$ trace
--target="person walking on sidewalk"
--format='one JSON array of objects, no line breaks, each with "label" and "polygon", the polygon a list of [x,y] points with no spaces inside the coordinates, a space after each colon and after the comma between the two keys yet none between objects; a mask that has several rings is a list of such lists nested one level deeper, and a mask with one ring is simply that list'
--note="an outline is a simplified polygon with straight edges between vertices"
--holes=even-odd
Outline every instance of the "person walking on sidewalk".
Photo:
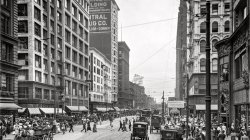
[{"label": "person walking on sidewalk", "polygon": [[72,132],[70,131],[74,132],[73,127],[73,120],[69,122],[69,128],[70,126],[69,132]]},{"label": "person walking on sidewalk", "polygon": [[86,133],[87,130],[86,129],[86,122],[83,118],[83,130],[82,128],[81,133],[84,129]]},{"label": "person walking on sidewalk", "polygon": [[123,132],[128,130],[126,128],[126,123],[124,119],[123,122]]},{"label": "person walking on sidewalk", "polygon": [[131,121],[129,119],[129,131],[131,131]]},{"label": "person walking on sidewalk", "polygon": [[122,125],[122,120],[120,120],[120,126],[118,130],[118,131],[123,130],[122,126],[123,124]]},{"label": "person walking on sidewalk", "polygon": [[87,120],[87,131],[90,130],[91,132],[90,120]]},{"label": "person walking on sidewalk", "polygon": [[97,132],[97,127],[96,124],[97,126],[97,121],[94,121],[93,128],[93,132]]}]

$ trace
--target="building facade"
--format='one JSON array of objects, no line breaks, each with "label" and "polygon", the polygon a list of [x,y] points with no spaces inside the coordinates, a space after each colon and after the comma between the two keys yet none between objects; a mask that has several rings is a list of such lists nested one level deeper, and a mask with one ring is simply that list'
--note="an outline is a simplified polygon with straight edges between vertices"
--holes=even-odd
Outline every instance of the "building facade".
[{"label": "building facade", "polygon": [[18,86],[17,81],[18,74],[18,70],[20,67],[18,66],[17,55],[18,38],[17,37],[17,1],[15,0],[10,1],[8,0],[2,0],[0,5],[1,21],[0,32],[1,30],[0,41],[1,44],[0,49],[0,115],[10,115],[16,113],[18,106],[17,107],[18,94],[17,90]]},{"label": "building facade", "polygon": [[177,29],[176,46],[176,83],[175,96],[177,100],[184,100],[185,94],[185,90],[183,84],[184,80],[185,82],[183,75],[184,74],[186,69],[185,65],[187,58],[186,59],[186,54],[184,51],[187,45],[187,41],[186,43],[187,37],[187,5],[185,1],[181,0],[180,3],[178,17]]},{"label": "building facade", "polygon": [[79,1],[71,0],[23,0],[18,2],[18,38],[20,41],[18,51],[18,64],[22,66],[18,73],[19,74],[18,93],[18,103],[24,107],[53,107],[62,105],[73,106],[88,106],[88,85],[86,81],[88,77],[89,29],[89,0],[83,0]]},{"label": "building facade", "polygon": [[90,63],[90,75],[89,79],[91,79],[90,90],[89,94],[90,100],[90,111],[93,112],[94,110],[99,111],[98,108],[106,108],[106,111],[108,111],[108,109],[113,107],[112,104],[112,92],[111,94],[112,86],[111,79],[112,73],[111,68],[112,70],[111,63],[100,51],[99,52],[96,48],[92,48],[91,46],[90,51],[90,59],[89,57]]},{"label": "building facade", "polygon": [[[192,114],[196,114],[200,117],[203,117],[205,113],[205,106],[206,84],[206,23],[206,0],[199,0],[197,1],[188,1],[187,4],[188,9],[187,13],[187,48],[186,46],[187,63],[186,64],[188,76],[189,76],[188,81],[189,99],[190,111]],[[231,5],[230,0],[212,0],[211,3],[211,18],[210,31],[211,35],[210,38],[211,50],[210,54],[211,78],[211,103],[212,117],[217,116],[218,104],[218,100],[217,96],[218,94],[218,90],[217,83],[218,85],[217,72],[218,70],[217,65],[218,61],[217,57],[218,57],[217,51],[214,46],[215,43],[229,36],[230,34],[230,27],[229,29],[230,21],[230,9]]]},{"label": "building facade", "polygon": [[93,47],[100,51],[103,54],[111,61],[112,65],[112,77],[111,75],[112,81],[112,102],[116,103],[117,101],[118,87],[118,14],[119,8],[115,0],[90,0],[90,47]]},{"label": "building facade", "polygon": [[248,132],[248,136],[250,136],[250,113],[249,74],[250,69],[249,64],[249,55],[250,51],[249,47],[250,37],[249,33],[250,29],[250,15],[249,17],[250,9],[250,5],[249,1],[242,0],[232,1],[231,16],[232,14],[232,23],[230,27],[232,34],[231,36],[215,44],[218,51],[218,57],[219,61],[218,66],[219,67],[218,76],[219,86],[218,84],[219,94],[218,96],[219,100],[219,113],[227,115],[221,117],[220,121],[231,125],[233,124],[237,132],[240,132],[240,128],[244,129]]},{"label": "building facade", "polygon": [[118,80],[118,88],[119,86],[118,93],[118,103],[120,108],[125,108],[128,106],[131,108],[133,108],[133,95],[135,94],[131,94],[130,90],[129,73],[129,54],[130,50],[126,42],[122,41],[123,42],[118,42]]}]

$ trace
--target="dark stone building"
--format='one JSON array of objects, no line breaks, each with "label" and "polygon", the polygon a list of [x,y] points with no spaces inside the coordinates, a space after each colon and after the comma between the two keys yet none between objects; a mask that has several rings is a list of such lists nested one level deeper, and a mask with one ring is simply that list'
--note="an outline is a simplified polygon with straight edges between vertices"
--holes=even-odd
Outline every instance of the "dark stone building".
[{"label": "dark stone building", "polygon": [[1,47],[0,48],[0,114],[3,115],[10,115],[18,112],[17,111],[18,106],[16,105],[18,96],[17,90],[18,86],[17,81],[18,73],[18,69],[20,68],[17,64],[17,47],[18,43],[17,32],[17,1],[15,0],[2,0],[1,3],[0,7],[1,17],[1,24],[0,29],[1,33],[0,38]]},{"label": "dark stone building", "polygon": [[248,137],[250,133],[250,108],[249,77],[249,73],[250,69],[249,65],[250,63],[249,59],[250,49],[249,50],[250,42],[250,34],[249,36],[250,28],[250,15],[249,17],[250,9],[250,2],[245,0],[239,0],[235,1],[232,1],[233,6],[232,11],[232,19],[233,23],[231,27],[233,31],[231,36],[217,43],[216,47],[218,51],[218,57],[219,61],[218,66],[218,78],[219,84],[218,86],[219,92],[218,96],[219,100],[219,106],[220,122],[228,123],[228,126],[233,124],[237,132],[239,132],[241,127],[248,131]]},{"label": "dark stone building", "polygon": [[176,46],[176,85],[175,96],[177,100],[184,100],[185,91],[183,87],[184,87],[183,84],[184,79],[183,77],[183,73],[185,73],[185,68],[184,64],[186,61],[186,53],[181,50],[184,50],[186,48],[187,44],[186,41],[187,43],[187,6],[185,1],[181,0],[180,3],[178,17],[177,29]]},{"label": "dark stone building", "polygon": [[[118,88],[118,101],[119,107],[124,108],[128,108],[126,107],[133,108],[134,106],[133,101],[133,90],[130,90],[129,73],[129,54],[130,50],[126,42],[122,41],[123,42],[118,42]],[[132,95],[131,93],[132,91]]]}]

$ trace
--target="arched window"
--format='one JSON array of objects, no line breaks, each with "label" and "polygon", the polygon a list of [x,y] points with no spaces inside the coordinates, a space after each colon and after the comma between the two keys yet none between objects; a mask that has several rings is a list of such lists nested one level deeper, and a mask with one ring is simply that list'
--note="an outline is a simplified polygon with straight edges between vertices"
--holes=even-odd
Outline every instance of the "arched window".
[{"label": "arched window", "polygon": [[200,25],[200,33],[206,33],[206,23],[204,22],[203,21]]},{"label": "arched window", "polygon": [[224,26],[224,30],[225,32],[229,32],[230,30],[230,22],[228,21],[226,21]]},{"label": "arched window", "polygon": [[212,23],[212,32],[218,32],[218,21],[217,23],[216,21]]},{"label": "arched window", "polygon": [[217,67],[218,61],[215,57],[213,60],[212,58],[212,72],[217,72],[218,68]]},{"label": "arched window", "polygon": [[219,41],[217,39],[213,39],[212,42],[212,51],[215,52],[217,51],[215,47],[215,43]]},{"label": "arched window", "polygon": [[206,46],[206,41],[205,40],[201,40],[200,43],[200,52],[203,53],[205,52]]},{"label": "arched window", "polygon": [[206,70],[206,59],[204,58],[203,57],[200,61],[200,70],[201,72],[205,72]]}]

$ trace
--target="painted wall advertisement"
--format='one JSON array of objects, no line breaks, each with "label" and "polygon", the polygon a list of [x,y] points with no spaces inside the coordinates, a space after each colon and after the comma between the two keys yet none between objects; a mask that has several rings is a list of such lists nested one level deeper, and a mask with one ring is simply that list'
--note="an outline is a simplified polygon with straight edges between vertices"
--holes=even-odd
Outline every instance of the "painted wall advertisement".
[{"label": "painted wall advertisement", "polygon": [[111,30],[111,0],[90,0],[90,32],[110,32]]}]

